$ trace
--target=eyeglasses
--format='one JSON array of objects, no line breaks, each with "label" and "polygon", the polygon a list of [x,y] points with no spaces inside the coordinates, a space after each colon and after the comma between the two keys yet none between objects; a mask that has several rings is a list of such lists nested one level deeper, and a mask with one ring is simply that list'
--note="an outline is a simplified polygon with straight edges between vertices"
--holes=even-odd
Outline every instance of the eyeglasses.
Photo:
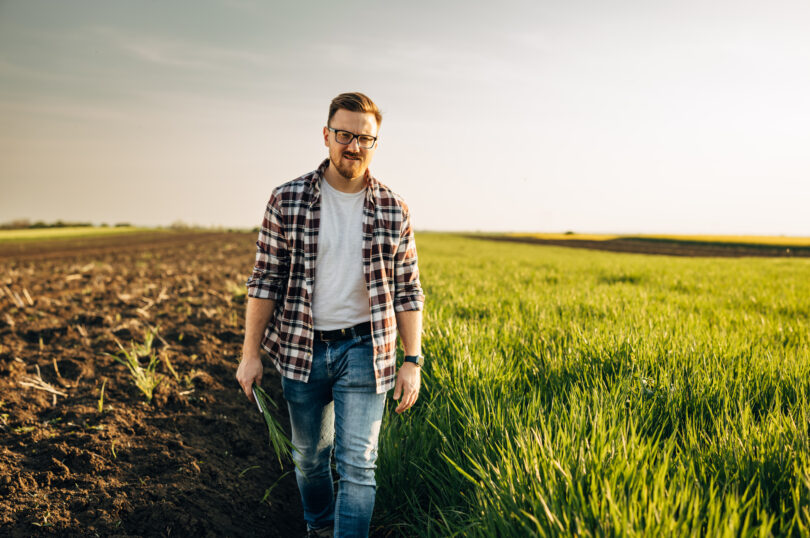
[{"label": "eyeglasses", "polygon": [[358,135],[348,131],[336,129],[329,127],[327,127],[329,131],[335,133],[335,138],[337,142],[343,145],[349,145],[356,138],[360,147],[366,149],[370,149],[374,147],[377,137],[366,135]]}]

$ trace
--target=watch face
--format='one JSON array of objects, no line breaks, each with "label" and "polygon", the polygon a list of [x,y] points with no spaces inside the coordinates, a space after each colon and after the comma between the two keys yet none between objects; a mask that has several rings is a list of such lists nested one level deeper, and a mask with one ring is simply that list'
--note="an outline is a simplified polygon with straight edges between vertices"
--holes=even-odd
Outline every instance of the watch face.
[{"label": "watch face", "polygon": [[407,362],[411,362],[416,364],[421,367],[424,363],[424,359],[422,355],[419,355],[415,356],[406,356],[404,360]]}]

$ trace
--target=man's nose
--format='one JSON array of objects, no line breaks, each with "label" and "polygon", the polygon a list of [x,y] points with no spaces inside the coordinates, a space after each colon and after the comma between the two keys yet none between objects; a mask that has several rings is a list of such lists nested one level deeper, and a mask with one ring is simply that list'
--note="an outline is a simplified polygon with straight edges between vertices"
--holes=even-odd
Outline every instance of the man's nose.
[{"label": "man's nose", "polygon": [[348,145],[349,149],[356,152],[360,149],[358,137],[354,136]]}]

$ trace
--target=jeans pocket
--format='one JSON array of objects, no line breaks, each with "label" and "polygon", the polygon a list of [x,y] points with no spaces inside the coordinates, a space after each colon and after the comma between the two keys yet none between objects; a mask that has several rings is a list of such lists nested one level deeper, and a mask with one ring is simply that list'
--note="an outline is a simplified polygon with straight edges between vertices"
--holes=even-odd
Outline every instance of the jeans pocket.
[{"label": "jeans pocket", "polygon": [[370,336],[363,336],[358,339],[355,339],[350,347],[345,351],[343,360],[346,361],[344,373],[338,381],[337,384],[339,388],[364,392],[376,390],[376,379],[374,371],[374,366],[373,347]]}]

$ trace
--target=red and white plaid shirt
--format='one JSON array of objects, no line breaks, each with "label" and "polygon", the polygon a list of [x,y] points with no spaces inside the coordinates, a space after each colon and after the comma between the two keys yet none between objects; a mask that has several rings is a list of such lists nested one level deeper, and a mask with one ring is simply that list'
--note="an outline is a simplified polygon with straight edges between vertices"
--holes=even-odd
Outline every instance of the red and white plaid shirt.
[{"label": "red and white plaid shirt", "polygon": [[[316,170],[275,188],[268,203],[258,239],[255,267],[247,283],[249,297],[276,300],[274,313],[265,331],[262,346],[270,355],[280,373],[287,378],[307,382],[311,371],[314,334],[311,306],[320,219],[320,185],[329,162],[327,158]],[[408,207],[402,198],[367,172],[363,222],[363,267],[368,290],[374,352],[374,367],[378,394],[394,388],[396,372],[396,312],[423,309],[424,298],[419,279],[415,241]]]}]

